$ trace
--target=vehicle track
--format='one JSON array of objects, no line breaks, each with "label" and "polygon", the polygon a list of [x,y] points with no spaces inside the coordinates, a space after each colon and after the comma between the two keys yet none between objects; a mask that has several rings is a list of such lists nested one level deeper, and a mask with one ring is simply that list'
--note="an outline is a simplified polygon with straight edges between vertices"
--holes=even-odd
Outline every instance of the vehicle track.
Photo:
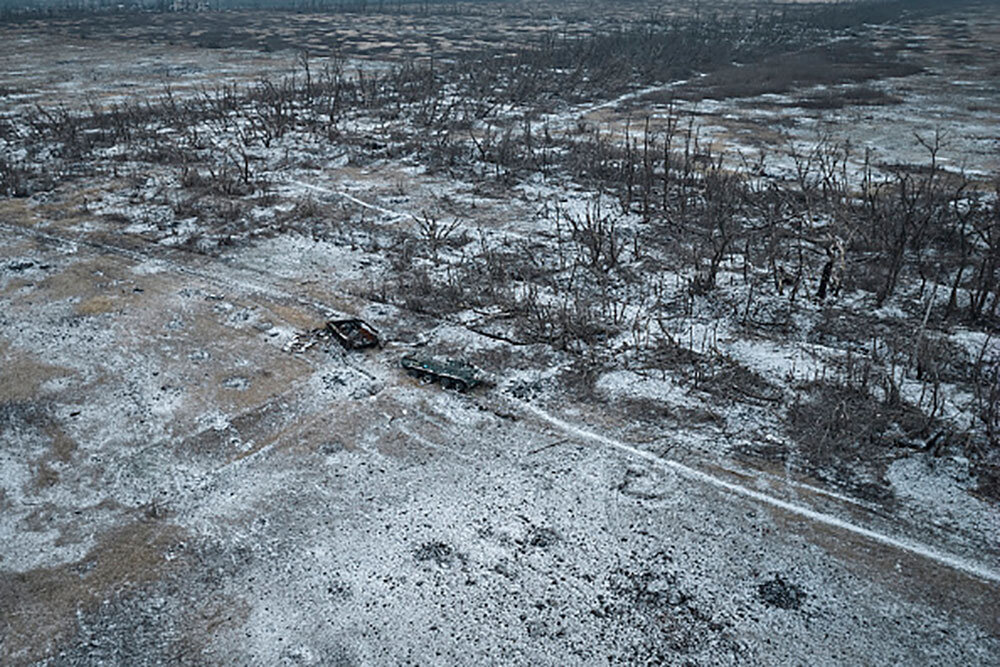
[{"label": "vehicle track", "polygon": [[539,407],[512,397],[508,399],[525,411],[569,435],[588,440],[645,460],[657,466],[671,470],[683,477],[796,515],[810,521],[853,534],[883,545],[915,555],[991,583],[1000,583],[1000,571],[987,565],[969,560],[912,540],[892,536],[863,527],[835,516],[814,510],[741,485],[684,464],[638,448],[624,442],[589,430],[555,416]]}]

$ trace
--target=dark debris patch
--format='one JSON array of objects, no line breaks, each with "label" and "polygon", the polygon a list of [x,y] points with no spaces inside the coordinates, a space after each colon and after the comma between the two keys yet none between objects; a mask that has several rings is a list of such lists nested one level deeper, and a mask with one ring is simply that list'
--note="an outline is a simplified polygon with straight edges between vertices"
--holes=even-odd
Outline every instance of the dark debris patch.
[{"label": "dark debris patch", "polygon": [[529,532],[527,542],[529,546],[545,549],[551,547],[559,541],[559,535],[553,530],[546,527],[532,527]]},{"label": "dark debris patch", "polygon": [[795,610],[800,608],[808,596],[798,585],[787,581],[779,574],[775,574],[772,578],[758,585],[758,595],[762,602],[768,606],[789,610]]},{"label": "dark debris patch", "polygon": [[20,272],[31,268],[35,266],[35,263],[32,261],[25,261],[21,262],[15,262],[8,265],[7,269],[12,272]]},{"label": "dark debris patch", "polygon": [[974,493],[989,501],[1000,502],[1000,465],[996,465],[982,464],[976,472],[978,483]]},{"label": "dark debris patch", "polygon": [[685,604],[691,597],[680,588],[675,574],[668,571],[650,571],[634,572],[619,568],[611,580],[611,589],[619,599],[626,600],[634,607],[656,611]]},{"label": "dark debris patch", "polygon": [[712,606],[698,600],[684,588],[667,554],[656,554],[633,567],[623,566],[610,573],[591,613],[601,620],[598,632],[600,642],[617,647],[607,660],[611,664],[633,665],[638,664],[711,664],[730,663],[735,659],[740,664],[751,664],[749,649],[734,635],[727,622],[717,621]]},{"label": "dark debris patch", "polygon": [[520,400],[527,401],[532,401],[544,395],[550,388],[551,383],[545,380],[539,380],[535,381],[518,381],[508,385],[503,388],[504,392]]},{"label": "dark debris patch", "polygon": [[349,585],[338,579],[332,579],[326,589],[326,593],[331,599],[338,600],[347,600],[353,596],[353,592],[349,586]]},{"label": "dark debris patch", "polygon": [[419,546],[414,552],[414,556],[417,561],[425,562],[432,561],[441,566],[450,566],[454,560],[462,557],[449,545],[442,542],[428,542]]}]

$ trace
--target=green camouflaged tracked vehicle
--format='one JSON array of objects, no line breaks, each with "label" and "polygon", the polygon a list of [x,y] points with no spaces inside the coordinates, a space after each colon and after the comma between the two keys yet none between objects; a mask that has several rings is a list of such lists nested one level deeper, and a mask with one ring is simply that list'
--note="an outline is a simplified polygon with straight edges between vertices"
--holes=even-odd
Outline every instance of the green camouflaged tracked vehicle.
[{"label": "green camouflaged tracked vehicle", "polygon": [[478,369],[466,363],[451,359],[443,360],[427,356],[408,355],[401,358],[400,365],[409,375],[418,379],[425,384],[439,382],[444,389],[452,389],[463,392],[483,383]]}]

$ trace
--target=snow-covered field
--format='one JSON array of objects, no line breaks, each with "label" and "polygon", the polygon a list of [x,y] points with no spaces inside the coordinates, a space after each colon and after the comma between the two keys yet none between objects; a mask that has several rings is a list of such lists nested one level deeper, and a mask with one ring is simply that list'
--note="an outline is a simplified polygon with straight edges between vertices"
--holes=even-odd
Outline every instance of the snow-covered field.
[{"label": "snow-covered field", "polygon": [[[1000,500],[989,476],[1000,464],[986,432],[988,364],[1000,362],[990,292],[978,320],[950,313],[975,300],[979,273],[904,270],[886,299],[862,273],[874,251],[842,233],[835,215],[800,211],[789,188],[774,217],[755,202],[770,187],[793,188],[806,156],[829,161],[840,141],[878,149],[868,167],[887,180],[901,164],[925,165],[927,133],[942,129],[941,180],[972,176],[951,210],[968,207],[971,230],[996,170],[995,71],[962,58],[937,58],[959,31],[970,54],[997,49],[997,9],[982,6],[973,13],[866,28],[853,38],[908,41],[920,72],[874,82],[900,103],[822,111],[793,105],[818,93],[807,87],[763,97],[662,101],[703,78],[647,84],[603,99],[538,103],[468,98],[467,78],[428,80],[395,69],[413,35],[400,28],[397,47],[311,57],[307,82],[301,54],[232,49],[148,42],[140,27],[123,42],[75,38],[72,23],[0,28],[11,48],[0,55],[0,150],[10,191],[0,204],[0,662],[14,664],[993,664],[1000,653]],[[639,196],[642,175],[612,181],[642,143],[646,115],[658,142],[670,122],[679,127],[669,172],[650,162],[649,180],[677,181],[657,205]],[[480,368],[488,382],[466,394],[417,383],[398,366],[407,352],[462,358]],[[749,202],[732,226],[669,219],[708,200],[699,188],[723,172],[737,174]],[[380,349],[347,352],[327,338],[301,353],[290,351],[324,320],[360,316],[381,333]],[[585,33],[584,6],[563,15],[507,11],[504,34],[513,41],[555,25]],[[861,151],[815,170],[863,197]],[[699,137],[698,167],[680,166],[685,138]],[[762,263],[763,247],[794,237],[786,254]],[[817,296],[827,258],[838,287]],[[310,33],[303,17],[281,39]],[[628,20],[617,12],[591,22],[602,26]],[[417,84],[438,86],[433,97],[412,93]],[[462,27],[457,9],[441,30]],[[273,19],[246,17],[254,31]],[[731,157],[762,149],[767,159]],[[754,231],[779,218],[770,236]]]}]

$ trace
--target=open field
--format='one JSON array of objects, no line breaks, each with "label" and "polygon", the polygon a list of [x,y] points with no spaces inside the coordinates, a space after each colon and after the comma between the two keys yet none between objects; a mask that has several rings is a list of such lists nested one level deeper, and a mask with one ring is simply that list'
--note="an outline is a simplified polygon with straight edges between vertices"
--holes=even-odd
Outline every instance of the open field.
[{"label": "open field", "polygon": [[[906,9],[719,3],[711,5],[467,4],[372,8],[358,13],[207,12],[18,18],[1,24],[0,108],[0,659],[5,664],[994,664],[1000,652],[1000,145],[997,51],[1000,46],[1000,5],[988,1]],[[462,358],[482,370],[486,383],[465,394],[415,382],[398,365],[410,353]],[[381,348],[348,352],[328,340],[295,352],[315,327],[339,317],[361,317],[381,333]]]}]

